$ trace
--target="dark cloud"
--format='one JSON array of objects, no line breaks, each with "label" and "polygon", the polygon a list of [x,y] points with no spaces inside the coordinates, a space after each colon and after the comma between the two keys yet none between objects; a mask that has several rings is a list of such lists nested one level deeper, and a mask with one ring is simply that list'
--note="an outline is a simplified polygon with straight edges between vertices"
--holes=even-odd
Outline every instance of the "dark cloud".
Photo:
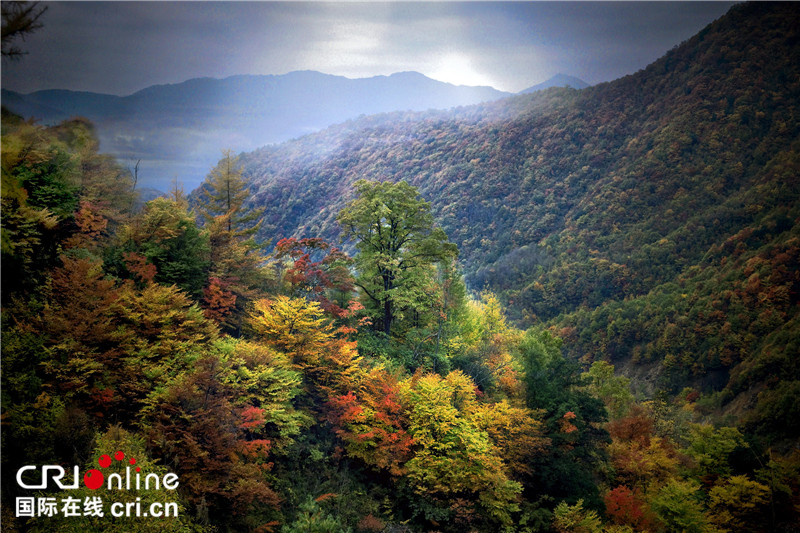
[{"label": "dark cloud", "polygon": [[23,43],[30,53],[22,61],[3,64],[3,87],[26,92],[47,88],[65,88],[126,95],[153,84],[180,82],[196,76],[224,77],[236,74],[279,74],[303,68],[360,78],[411,69],[453,83],[488,84],[515,92],[563,71],[595,84],[637,71],[726,12],[732,3],[658,2],[523,2],[325,3],[297,2],[52,2],[43,18],[44,28]]}]

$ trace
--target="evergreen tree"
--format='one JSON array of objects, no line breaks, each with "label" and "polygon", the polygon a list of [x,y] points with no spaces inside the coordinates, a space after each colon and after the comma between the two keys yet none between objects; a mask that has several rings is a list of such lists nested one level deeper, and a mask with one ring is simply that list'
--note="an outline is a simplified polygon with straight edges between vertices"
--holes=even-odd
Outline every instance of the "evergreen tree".
[{"label": "evergreen tree", "polygon": [[209,174],[201,187],[202,198],[198,211],[205,223],[222,222],[221,227],[235,238],[248,237],[253,235],[258,229],[263,208],[254,210],[244,210],[244,203],[248,196],[247,184],[243,177],[241,167],[238,162],[238,157],[233,156],[230,150],[223,151],[223,157]]},{"label": "evergreen tree", "polygon": [[[210,315],[222,319],[221,325],[230,333],[239,335],[247,303],[255,298],[260,287],[265,284],[265,272],[261,265],[263,258],[253,238],[261,223],[260,216],[264,209],[249,210],[243,207],[249,193],[237,158],[229,151],[225,151],[224,156],[210,173],[201,188],[201,198],[197,209],[208,235],[210,251],[210,270],[204,308],[214,310]],[[220,313],[219,297],[230,302],[225,313]]]}]

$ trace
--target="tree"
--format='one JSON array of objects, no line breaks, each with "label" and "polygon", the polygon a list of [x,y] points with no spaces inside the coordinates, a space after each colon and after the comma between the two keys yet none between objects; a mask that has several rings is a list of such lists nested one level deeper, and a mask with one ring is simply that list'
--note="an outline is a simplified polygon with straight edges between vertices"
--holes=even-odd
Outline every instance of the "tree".
[{"label": "tree", "polygon": [[543,420],[548,429],[547,435],[551,440],[550,454],[533,464],[533,476],[528,485],[541,493],[571,501],[582,498],[588,507],[598,508],[602,505],[597,489],[596,477],[598,468],[606,459],[606,446],[609,440],[608,432],[600,426],[608,418],[605,408],[600,400],[590,395],[581,387],[580,368],[578,364],[565,358],[561,353],[561,340],[545,330],[530,328],[518,344],[518,356],[525,369],[526,404],[530,409],[544,409]]},{"label": "tree", "polygon": [[199,516],[205,513],[208,519],[233,531],[270,530],[281,498],[273,488],[270,476],[275,450],[284,450],[309,422],[308,416],[292,407],[293,400],[300,390],[301,375],[293,370],[285,357],[257,344],[229,338],[197,346],[198,357],[191,370],[180,374],[167,386],[158,387],[148,398],[148,405],[140,411],[141,423],[149,439],[150,450],[173,468],[180,478],[182,492],[195,507]]},{"label": "tree", "polygon": [[554,511],[555,517],[553,525],[554,529],[560,533],[599,533],[603,531],[602,522],[595,511],[583,508],[583,500],[578,500],[577,504],[570,506],[564,501],[560,502]]},{"label": "tree", "polygon": [[332,338],[332,332],[322,315],[322,310],[317,302],[309,302],[300,298],[289,298],[285,296],[278,296],[273,299],[259,299],[254,302],[254,310],[249,323],[256,335],[284,351],[299,365],[317,365],[321,346]]},{"label": "tree", "polygon": [[285,238],[276,243],[273,265],[277,272],[281,285],[281,290],[293,297],[303,297],[310,301],[317,301],[326,312],[337,318],[345,318],[353,314],[352,306],[361,307],[356,300],[350,300],[354,289],[352,276],[348,267],[352,261],[345,253],[320,238]]},{"label": "tree", "polygon": [[694,473],[705,482],[710,483],[717,479],[730,476],[733,472],[730,461],[731,455],[735,450],[749,447],[738,428],[724,426],[717,428],[708,424],[692,424],[690,431],[690,442],[685,452],[695,461]]},{"label": "tree", "polygon": [[770,488],[743,475],[729,477],[724,484],[717,485],[710,490],[709,495],[710,520],[722,531],[756,532],[762,530],[766,522]]},{"label": "tree", "polygon": [[[228,151],[208,176],[202,186],[197,210],[208,234],[210,251],[209,290],[222,290],[226,298],[233,302],[221,323],[228,333],[240,334],[244,314],[248,303],[257,297],[257,291],[265,282],[265,272],[261,265],[263,257],[252,237],[259,228],[262,209],[245,209],[244,203],[249,194],[236,158]],[[212,309],[217,305],[211,302]],[[211,289],[215,283],[218,287]]]},{"label": "tree", "polygon": [[633,400],[633,396],[630,391],[630,379],[614,375],[614,366],[606,361],[594,361],[587,372],[580,377],[587,383],[587,391],[604,402],[612,418],[619,418],[626,415],[630,411]]},{"label": "tree", "polygon": [[237,157],[233,156],[230,150],[223,151],[223,157],[209,174],[201,188],[201,199],[199,209],[199,213],[206,223],[222,219],[222,227],[232,237],[238,238],[253,235],[257,230],[260,223],[260,216],[263,209],[246,211],[243,207],[245,201],[249,195]]},{"label": "tree", "polygon": [[656,488],[662,486],[672,479],[678,470],[679,457],[670,441],[655,435],[653,421],[641,407],[634,407],[629,416],[617,419],[608,424],[607,428],[612,438],[608,450],[618,483],[623,483],[634,489]]},{"label": "tree", "polygon": [[120,229],[118,233],[120,244],[115,251],[118,257],[129,258],[132,253],[139,256],[155,269],[153,280],[166,285],[174,284],[194,297],[198,297],[202,294],[207,278],[209,244],[207,235],[198,228],[184,198],[175,200],[164,198],[157,198],[145,204],[143,211]]},{"label": "tree", "polygon": [[673,480],[661,488],[651,501],[651,507],[662,524],[666,531],[680,531],[688,533],[702,533],[708,530],[708,521],[699,498],[700,486],[692,480],[687,481]]},{"label": "tree", "polygon": [[620,526],[627,526],[632,527],[634,531],[650,531],[654,530],[655,517],[647,505],[639,491],[632,490],[626,486],[620,485],[605,494],[604,499],[606,515],[611,522]]},{"label": "tree", "polygon": [[47,9],[47,6],[41,7],[38,2],[20,1],[2,2],[2,58],[18,59],[26,53],[12,43],[18,38],[25,39],[26,36],[40,29],[42,25],[39,19]]},{"label": "tree", "polygon": [[365,306],[373,319],[376,327],[380,327],[387,336],[392,334],[394,321],[424,307],[428,294],[424,287],[433,274],[433,266],[457,256],[457,247],[449,241],[443,230],[435,226],[429,203],[421,199],[416,188],[406,183],[372,182],[361,180],[354,185],[359,196],[340,212],[337,218],[344,231],[343,238],[355,239],[357,252],[355,262],[358,272],[356,283],[365,296]]},{"label": "tree", "polygon": [[[523,486],[509,477],[508,467],[501,454],[505,446],[497,446],[490,436],[502,437],[505,416],[512,413],[503,406],[489,414],[496,420],[487,423],[487,413],[479,406],[474,382],[462,372],[454,371],[443,378],[436,374],[415,375],[400,384],[400,403],[408,407],[409,433],[414,440],[415,454],[405,465],[410,483],[415,493],[434,506],[446,505],[454,513],[453,520],[468,522],[475,511],[485,519],[503,524],[511,524],[511,514],[519,510],[518,502]],[[537,433],[536,428],[530,428],[532,436]]]}]

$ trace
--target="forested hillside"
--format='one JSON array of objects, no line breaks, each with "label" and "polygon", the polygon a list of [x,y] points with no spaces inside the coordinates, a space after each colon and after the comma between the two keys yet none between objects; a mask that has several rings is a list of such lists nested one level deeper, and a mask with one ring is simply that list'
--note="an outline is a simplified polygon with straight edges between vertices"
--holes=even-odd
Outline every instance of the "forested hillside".
[{"label": "forested hillside", "polygon": [[578,91],[557,89],[449,112],[369,116],[299,140],[237,157],[228,150],[189,200],[182,189],[142,203],[131,172],[100,151],[95,128],[86,118],[46,126],[2,110],[2,522],[4,531],[405,532],[702,533],[796,531],[800,520],[800,453],[798,446],[798,210],[798,19],[792,4],[744,4],[649,68],[619,81]]},{"label": "forested hillside", "polygon": [[731,12],[639,73],[583,90],[556,89],[448,112],[367,117],[278,147],[269,147],[243,156],[257,205],[267,207],[261,239],[309,235],[337,236],[336,212],[351,195],[350,185],[357,179],[407,180],[430,201],[437,221],[457,245],[469,288],[494,290],[521,324],[547,323],[570,340],[569,355],[587,362],[604,359],[624,366],[650,394],[659,387],[675,392],[688,383],[704,394],[704,407],[746,416],[747,422],[777,437],[798,437],[797,426],[766,422],[800,417],[792,398],[798,395],[798,296],[797,185],[800,81],[798,15],[793,5],[756,3],[736,6]]}]

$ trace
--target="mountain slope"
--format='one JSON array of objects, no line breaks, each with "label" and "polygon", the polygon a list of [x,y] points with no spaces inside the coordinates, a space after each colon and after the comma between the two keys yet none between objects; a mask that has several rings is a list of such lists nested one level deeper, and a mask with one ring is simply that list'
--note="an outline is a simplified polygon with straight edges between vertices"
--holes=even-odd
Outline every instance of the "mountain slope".
[{"label": "mountain slope", "polygon": [[[348,123],[309,137],[248,154],[245,159],[254,190],[254,202],[268,208],[264,239],[295,235],[336,237],[335,215],[349,196],[351,183],[360,178],[410,181],[432,203],[436,218],[459,247],[468,282],[476,290],[486,286],[500,293],[520,320],[544,320],[562,330],[575,357],[611,359],[619,364],[651,361],[658,366],[659,381],[642,385],[676,388],[687,384],[718,393],[706,399],[709,408],[732,412],[744,405],[763,413],[750,421],[757,426],[768,411],[763,405],[797,410],[781,400],[800,385],[792,351],[798,347],[797,308],[800,292],[797,188],[800,84],[798,14],[791,4],[757,4],[736,5],[728,14],[645,69],[619,80],[581,90],[555,89],[449,112],[385,115]],[[782,393],[768,377],[771,371],[787,378]]]},{"label": "mountain slope", "polygon": [[247,150],[306,134],[360,115],[399,110],[420,110],[468,105],[504,97],[510,94],[487,87],[456,86],[432,80],[418,73],[407,72],[361,79],[352,79],[309,71],[301,71],[278,76],[236,76],[224,79],[200,78],[178,84],[153,86],[125,97],[92,93],[57,90],[41,91],[25,95],[3,90],[3,104],[12,111],[24,116],[34,116],[46,125],[76,116],[83,116],[95,122],[103,151],[124,161],[141,159],[140,178],[145,185],[168,189],[173,177],[180,176],[189,188],[195,188],[219,158],[222,149]]}]

